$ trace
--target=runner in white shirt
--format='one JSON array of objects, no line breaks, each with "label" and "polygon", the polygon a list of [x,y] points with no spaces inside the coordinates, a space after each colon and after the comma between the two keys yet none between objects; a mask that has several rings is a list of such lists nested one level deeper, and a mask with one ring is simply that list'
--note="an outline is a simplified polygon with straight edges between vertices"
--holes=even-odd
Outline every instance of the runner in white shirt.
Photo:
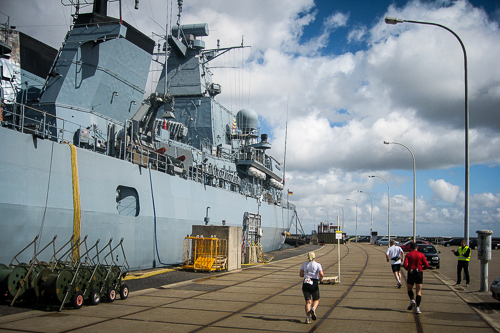
[{"label": "runner in white shirt", "polygon": [[311,320],[316,320],[316,310],[319,304],[320,295],[318,283],[322,281],[324,276],[322,266],[315,261],[315,252],[309,252],[307,256],[308,256],[308,261],[303,263],[300,271],[299,276],[304,278],[302,288],[305,300],[305,305],[306,319],[305,323],[310,324]]},{"label": "runner in white shirt", "polygon": [[395,240],[391,240],[390,243],[391,246],[387,249],[386,256],[387,262],[391,261],[391,266],[395,277],[398,282],[397,283],[398,288],[401,288],[402,285],[401,280],[401,274],[400,270],[404,251],[401,247],[395,245]]}]

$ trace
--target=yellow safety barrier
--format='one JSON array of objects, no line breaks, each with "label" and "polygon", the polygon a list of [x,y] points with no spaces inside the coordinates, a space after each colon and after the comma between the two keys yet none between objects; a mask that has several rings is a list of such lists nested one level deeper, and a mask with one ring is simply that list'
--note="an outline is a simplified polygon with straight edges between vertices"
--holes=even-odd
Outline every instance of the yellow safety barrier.
[{"label": "yellow safety barrier", "polygon": [[184,239],[183,256],[183,269],[198,271],[218,271],[226,269],[227,265],[227,240],[223,239],[213,238],[195,237],[189,236]]}]

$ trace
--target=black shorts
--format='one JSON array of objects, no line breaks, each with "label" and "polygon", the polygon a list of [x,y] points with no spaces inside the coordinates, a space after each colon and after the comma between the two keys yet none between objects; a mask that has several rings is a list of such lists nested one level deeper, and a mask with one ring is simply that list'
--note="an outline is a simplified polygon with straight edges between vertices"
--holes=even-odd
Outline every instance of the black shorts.
[{"label": "black shorts", "polygon": [[407,280],[407,284],[411,285],[418,284],[422,284],[423,282],[423,272],[411,271],[409,271],[408,274]]},{"label": "black shorts", "polygon": [[392,265],[392,270],[393,272],[400,271],[401,264],[392,264],[391,267]]},{"label": "black shorts", "polygon": [[313,285],[311,285],[307,283],[303,283],[302,288],[303,293],[305,300],[311,300],[311,297],[314,301],[320,299],[319,286],[318,282],[320,281],[318,280],[314,280],[313,278]]}]

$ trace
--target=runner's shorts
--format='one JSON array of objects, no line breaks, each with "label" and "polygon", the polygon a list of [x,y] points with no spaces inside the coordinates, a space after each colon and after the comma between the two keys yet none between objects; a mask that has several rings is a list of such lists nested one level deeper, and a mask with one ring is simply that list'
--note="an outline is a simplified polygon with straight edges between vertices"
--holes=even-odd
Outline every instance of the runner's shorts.
[{"label": "runner's shorts", "polygon": [[423,272],[411,271],[408,272],[407,283],[410,285],[418,284],[422,284],[423,282]]},{"label": "runner's shorts", "polygon": [[303,283],[302,288],[303,293],[305,300],[310,300],[312,296],[312,300],[316,300],[320,299],[319,284],[318,285],[319,280],[315,279],[312,279],[313,283],[312,285],[311,285],[307,283]]},{"label": "runner's shorts", "polygon": [[390,265],[392,266],[392,270],[393,272],[400,271],[401,264],[392,264],[394,265]]}]

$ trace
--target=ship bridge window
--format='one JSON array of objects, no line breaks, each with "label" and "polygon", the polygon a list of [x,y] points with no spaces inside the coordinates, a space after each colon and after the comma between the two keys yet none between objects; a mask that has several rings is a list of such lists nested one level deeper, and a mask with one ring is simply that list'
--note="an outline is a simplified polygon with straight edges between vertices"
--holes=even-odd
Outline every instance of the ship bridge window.
[{"label": "ship bridge window", "polygon": [[140,211],[139,196],[137,191],[135,188],[123,186],[119,185],[116,190],[116,204],[117,210],[119,215],[138,217]]}]

